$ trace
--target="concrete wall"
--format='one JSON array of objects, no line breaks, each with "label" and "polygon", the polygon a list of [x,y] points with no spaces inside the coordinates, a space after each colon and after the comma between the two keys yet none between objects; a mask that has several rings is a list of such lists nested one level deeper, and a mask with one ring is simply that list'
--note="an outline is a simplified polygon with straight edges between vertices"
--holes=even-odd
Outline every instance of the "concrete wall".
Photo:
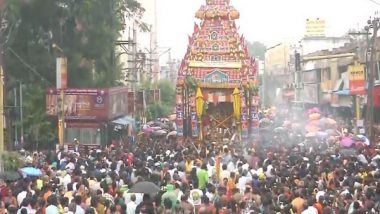
[{"label": "concrete wall", "polygon": [[331,50],[334,48],[338,48],[344,46],[344,44],[350,42],[349,38],[329,37],[321,38],[317,37],[319,38],[305,38],[301,40],[302,50],[302,54],[305,55],[318,51],[323,50]]}]

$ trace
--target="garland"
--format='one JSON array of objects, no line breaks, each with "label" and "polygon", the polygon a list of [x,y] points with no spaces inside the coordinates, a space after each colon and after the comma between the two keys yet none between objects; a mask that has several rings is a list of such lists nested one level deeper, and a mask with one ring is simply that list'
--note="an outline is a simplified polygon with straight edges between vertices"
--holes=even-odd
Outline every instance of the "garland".
[{"label": "garland", "polygon": [[191,76],[189,75],[188,74],[185,78],[185,82],[186,86],[194,90],[195,91],[197,89],[198,85],[197,81]]}]

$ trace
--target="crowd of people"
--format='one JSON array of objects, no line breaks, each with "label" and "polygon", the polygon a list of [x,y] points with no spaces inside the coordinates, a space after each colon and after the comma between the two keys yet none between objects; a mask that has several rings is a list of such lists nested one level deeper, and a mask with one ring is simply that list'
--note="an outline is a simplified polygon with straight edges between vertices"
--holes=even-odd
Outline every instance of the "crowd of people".
[{"label": "crowd of people", "polygon": [[[61,149],[57,151],[44,153],[20,151],[26,165],[41,169],[42,176],[26,176],[15,181],[2,181],[0,185],[0,213],[35,214],[33,213],[52,214],[72,213],[77,214],[135,214],[145,213],[170,214],[259,213],[338,214],[380,213],[380,147],[374,144],[367,147],[353,148],[355,154],[346,154],[339,143],[328,141],[318,142],[301,137],[297,140],[289,138],[292,132],[291,128],[275,139],[275,142],[263,138],[254,140],[245,145],[243,149],[235,144],[224,144],[217,142],[209,142],[195,143],[190,141],[182,144],[172,141],[155,141],[149,138],[137,144],[109,145],[101,149],[86,149],[80,152]],[[157,192],[131,191],[139,182],[149,182],[158,187]]]}]

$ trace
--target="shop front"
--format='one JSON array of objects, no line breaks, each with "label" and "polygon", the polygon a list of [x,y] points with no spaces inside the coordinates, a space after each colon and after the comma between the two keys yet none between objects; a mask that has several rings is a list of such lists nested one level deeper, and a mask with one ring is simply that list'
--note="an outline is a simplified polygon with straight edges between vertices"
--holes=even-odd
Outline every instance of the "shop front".
[{"label": "shop front", "polygon": [[[122,87],[118,88],[96,89],[65,89],[63,103],[64,101],[64,107],[63,111],[65,124],[64,127],[64,143],[69,145],[73,143],[75,139],[79,141],[81,145],[86,145],[99,146],[109,144],[112,140],[112,134],[115,124],[111,122],[114,121],[121,117],[127,116],[128,112],[128,92],[127,88]],[[53,118],[57,116],[58,109],[57,106],[59,90],[53,89],[47,89],[46,94],[46,109],[47,115]],[[132,123],[132,121],[126,121],[124,125],[128,125],[128,123]]]}]

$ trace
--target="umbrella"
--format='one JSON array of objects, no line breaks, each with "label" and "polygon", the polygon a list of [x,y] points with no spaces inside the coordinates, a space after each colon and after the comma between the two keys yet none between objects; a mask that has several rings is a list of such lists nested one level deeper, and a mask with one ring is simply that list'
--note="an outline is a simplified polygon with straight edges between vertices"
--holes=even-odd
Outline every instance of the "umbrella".
[{"label": "umbrella", "polygon": [[166,134],[168,133],[164,130],[156,130],[158,131],[153,131],[152,134],[156,136],[161,136]]},{"label": "umbrella", "polygon": [[21,178],[20,174],[18,172],[14,171],[3,171],[5,172],[1,172],[0,175],[0,179],[8,181],[15,181]]},{"label": "umbrella", "polygon": [[285,132],[286,130],[286,128],[282,127],[278,127],[273,130],[275,132]]},{"label": "umbrella", "polygon": [[362,135],[357,135],[354,140],[362,142],[366,145],[369,146],[370,145],[370,141],[369,140],[366,136]]},{"label": "umbrella", "polygon": [[328,119],[327,117],[327,121],[329,125],[334,125],[338,123],[333,119],[329,118]]},{"label": "umbrella", "polygon": [[291,127],[293,130],[298,130],[302,128],[301,124],[297,123],[293,123],[292,122]]},{"label": "umbrella", "polygon": [[271,122],[271,120],[267,118],[264,118],[260,120],[259,123],[262,124],[270,124]]},{"label": "umbrella", "polygon": [[148,127],[149,128],[143,128],[143,132],[147,134],[148,134],[154,131],[152,128]]},{"label": "umbrella", "polygon": [[346,147],[350,147],[354,144],[354,140],[353,140],[349,137],[343,137],[343,138],[340,143],[342,145],[340,146]]},{"label": "umbrella", "polygon": [[169,120],[173,121],[176,120],[176,114],[173,114],[168,117],[169,119]]},{"label": "umbrella", "polygon": [[306,125],[306,130],[309,132],[316,132],[320,131],[320,128],[318,126],[312,125]]},{"label": "umbrella", "polygon": [[162,130],[162,128],[160,127],[152,127],[150,128],[154,131]]},{"label": "umbrella", "polygon": [[339,135],[336,130],[332,129],[329,129],[325,130],[326,133],[331,136],[339,136]]},{"label": "umbrella", "polygon": [[317,136],[322,139],[325,139],[330,135],[326,132],[319,131],[318,133],[317,131]]},{"label": "umbrella", "polygon": [[42,175],[42,171],[40,169],[32,167],[27,167],[20,169],[20,171],[23,175],[28,176],[40,176]]},{"label": "umbrella", "polygon": [[355,149],[351,149],[346,148],[342,149],[338,152],[343,156],[346,157],[354,157],[358,154],[357,153]]},{"label": "umbrella", "polygon": [[139,193],[150,194],[154,194],[160,191],[160,188],[158,186],[151,182],[147,182],[145,181],[143,182],[136,183],[134,186],[133,184],[132,188],[127,192],[130,193]]},{"label": "umbrella", "polygon": [[173,132],[169,132],[166,137],[168,139],[172,136],[176,136],[177,135],[177,131],[171,131]]},{"label": "umbrella", "polygon": [[321,118],[321,119],[317,121],[318,126],[322,128],[325,128],[323,127],[327,126],[328,122],[328,120],[325,116],[324,118]]},{"label": "umbrella", "polygon": [[317,132],[310,132],[306,134],[305,137],[309,138],[316,137],[317,136]]}]

